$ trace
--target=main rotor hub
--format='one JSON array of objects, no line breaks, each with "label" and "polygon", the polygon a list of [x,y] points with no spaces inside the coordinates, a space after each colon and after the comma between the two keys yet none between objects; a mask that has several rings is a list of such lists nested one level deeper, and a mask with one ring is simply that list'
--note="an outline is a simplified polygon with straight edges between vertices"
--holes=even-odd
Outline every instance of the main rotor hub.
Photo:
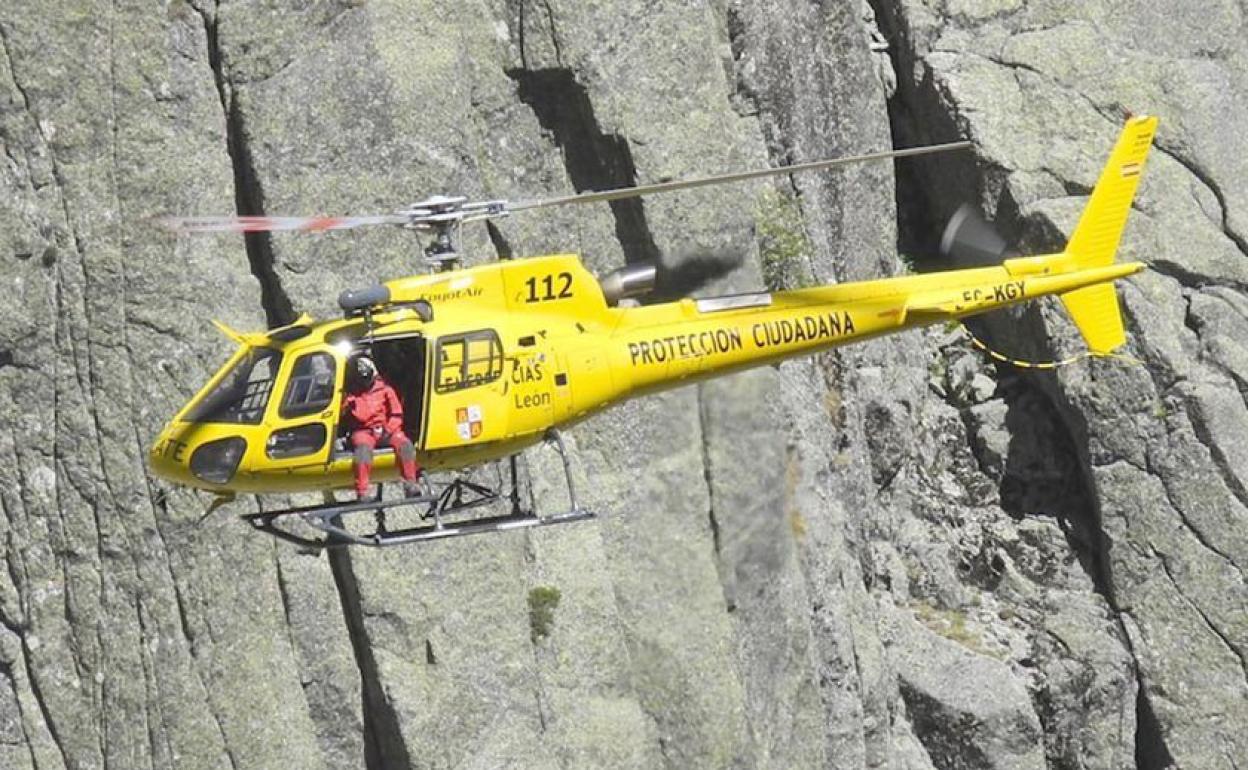
[{"label": "main rotor hub", "polygon": [[439,272],[456,269],[459,264],[459,255],[455,245],[462,223],[508,215],[506,201],[489,201],[469,202],[466,197],[437,195],[412,204],[401,213],[408,219],[404,226],[417,232],[433,234],[431,239],[424,249],[426,263]]}]

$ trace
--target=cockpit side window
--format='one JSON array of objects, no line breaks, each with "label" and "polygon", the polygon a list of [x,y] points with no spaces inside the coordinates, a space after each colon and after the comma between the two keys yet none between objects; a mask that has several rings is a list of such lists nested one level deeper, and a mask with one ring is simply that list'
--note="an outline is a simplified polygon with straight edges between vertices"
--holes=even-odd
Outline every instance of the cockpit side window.
[{"label": "cockpit side window", "polygon": [[436,391],[444,393],[489,383],[499,378],[503,369],[503,353],[500,340],[494,330],[480,330],[465,334],[443,337],[438,342]]},{"label": "cockpit side window", "polygon": [[222,379],[196,402],[187,413],[184,419],[194,423],[234,423],[257,424],[261,422],[280,366],[282,355],[280,351],[270,348],[256,347],[248,350],[242,357],[238,358]]},{"label": "cockpit side window", "polygon": [[329,406],[333,400],[336,370],[336,363],[332,355],[323,352],[307,354],[297,359],[293,366],[279,412],[281,418],[291,418],[315,413]]}]

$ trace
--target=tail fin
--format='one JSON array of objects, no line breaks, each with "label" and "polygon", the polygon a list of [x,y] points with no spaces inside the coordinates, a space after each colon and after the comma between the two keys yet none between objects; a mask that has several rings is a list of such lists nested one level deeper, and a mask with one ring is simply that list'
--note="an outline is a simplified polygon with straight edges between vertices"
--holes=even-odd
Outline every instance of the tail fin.
[{"label": "tail fin", "polygon": [[1125,343],[1125,332],[1115,288],[1112,282],[1106,282],[1059,294],[1063,304],[1081,333],[1089,349],[1096,353],[1108,353]]},{"label": "tail fin", "polygon": [[[1129,119],[1105,167],[1065,251],[1075,270],[1108,266],[1112,264],[1156,128],[1157,118],[1144,116]],[[1119,304],[1112,281],[1065,292],[1059,296],[1092,351],[1100,353],[1111,351],[1126,342]]]}]

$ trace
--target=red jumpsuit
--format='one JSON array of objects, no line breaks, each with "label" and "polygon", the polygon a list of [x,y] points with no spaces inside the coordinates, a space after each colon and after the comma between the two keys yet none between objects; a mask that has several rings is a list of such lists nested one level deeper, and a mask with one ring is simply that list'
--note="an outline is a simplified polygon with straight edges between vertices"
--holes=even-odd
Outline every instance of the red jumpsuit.
[{"label": "red jumpsuit", "polygon": [[357,494],[362,496],[368,493],[370,476],[373,460],[373,449],[380,443],[389,444],[398,456],[401,476],[406,481],[415,481],[419,472],[413,444],[403,432],[403,409],[395,390],[378,375],[368,389],[354,393],[348,392],[343,401],[342,412],[351,429],[350,440],[354,450],[354,475]]}]

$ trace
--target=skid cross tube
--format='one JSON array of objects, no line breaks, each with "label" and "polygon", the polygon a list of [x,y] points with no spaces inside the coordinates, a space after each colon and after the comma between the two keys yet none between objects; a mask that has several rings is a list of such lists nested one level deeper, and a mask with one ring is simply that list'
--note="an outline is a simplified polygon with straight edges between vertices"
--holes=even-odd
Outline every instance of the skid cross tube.
[{"label": "skid cross tube", "polygon": [[[592,519],[596,516],[590,511],[575,511],[540,517],[524,514],[518,516],[511,514],[468,521],[458,524],[444,524],[441,528],[431,525],[379,532],[362,536],[347,531],[338,523],[332,523],[334,506],[328,506],[322,515],[303,517],[306,523],[326,533],[327,537],[322,539],[301,536],[279,527],[275,522],[283,516],[290,516],[290,512],[259,513],[245,516],[255,529],[266,532],[282,540],[304,547],[317,549],[343,547],[353,545],[373,547],[393,546],[468,535],[554,525]],[[409,501],[397,500],[385,507],[412,503]]]},{"label": "skid cross tube", "polygon": [[[570,510],[541,517],[523,510],[520,503],[519,473],[515,454],[509,458],[511,488],[506,497],[498,490],[461,478],[454,478],[436,493],[427,483],[425,492],[418,496],[386,500],[342,502],[247,514],[242,517],[254,528],[296,545],[314,549],[343,547],[353,545],[376,547],[398,545],[475,534],[545,526],[594,519],[597,515],[580,507],[576,497],[568,454],[561,436],[552,429],[544,438],[560,455],[567,485]],[[418,515],[422,521],[432,518],[434,523],[391,530],[387,528],[387,510],[426,506]],[[446,522],[443,517],[481,507],[506,499],[510,504],[510,513],[456,522]],[[377,525],[373,533],[357,534],[348,530],[342,521],[347,515],[374,513]],[[280,522],[296,519],[325,534],[322,538],[301,535],[283,527]]]}]

